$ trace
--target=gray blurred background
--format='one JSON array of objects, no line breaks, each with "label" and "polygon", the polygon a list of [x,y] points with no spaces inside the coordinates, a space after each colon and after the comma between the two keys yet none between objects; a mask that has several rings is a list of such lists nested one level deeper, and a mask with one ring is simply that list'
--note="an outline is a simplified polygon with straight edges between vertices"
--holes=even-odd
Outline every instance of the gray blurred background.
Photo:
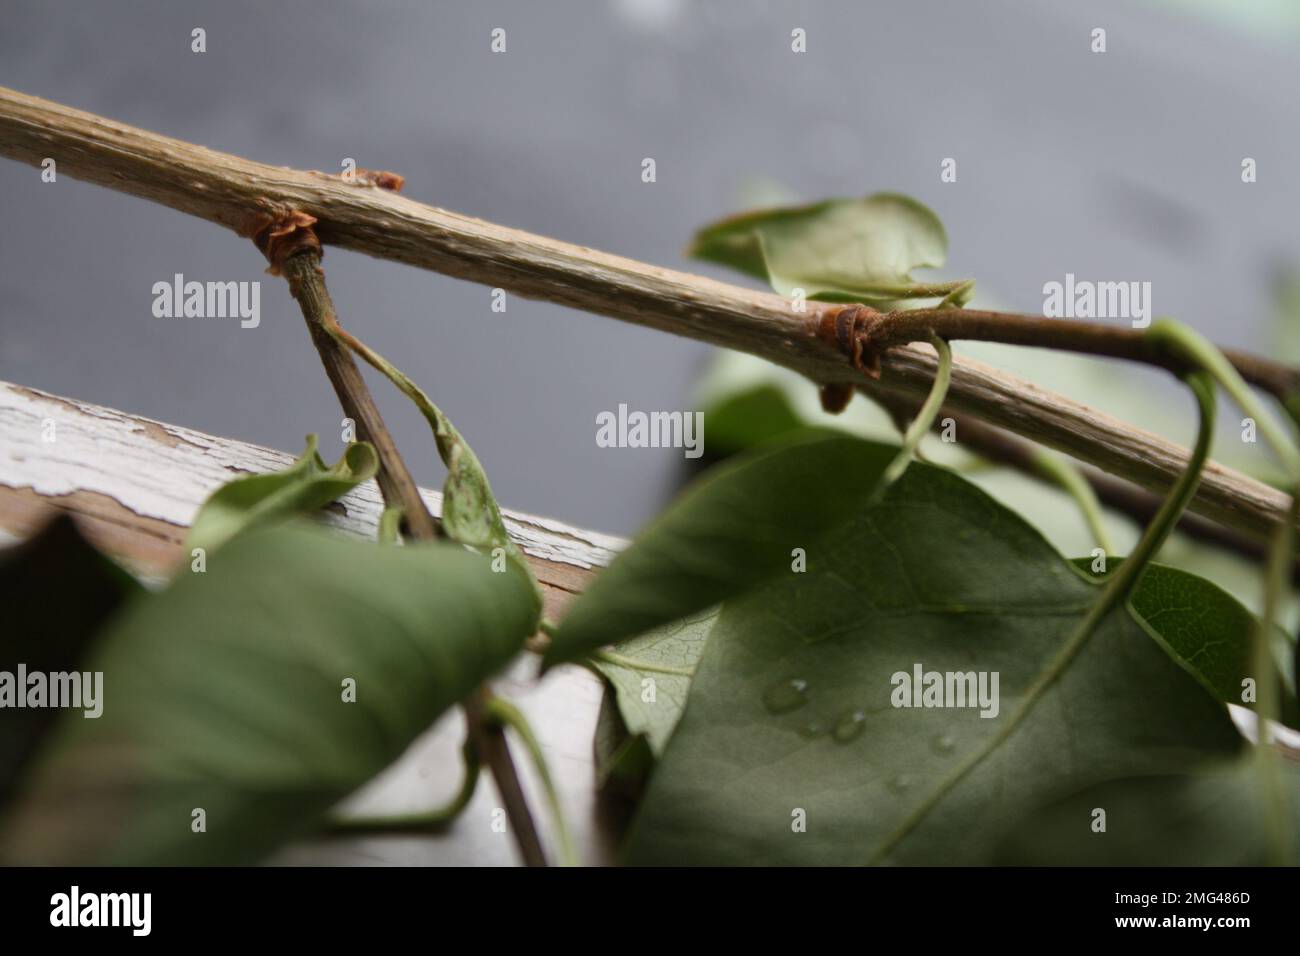
[{"label": "gray blurred background", "polygon": [[[692,230],[741,204],[746,181],[777,183],[802,200],[898,189],[934,207],[951,234],[951,275],[973,276],[1007,308],[1039,311],[1042,284],[1072,271],[1081,278],[1152,280],[1156,313],[1173,313],[1225,343],[1272,351],[1273,280],[1296,258],[1300,127],[1294,122],[1300,4],[1114,0],[1047,4],[1040,0],[820,2],[637,0],[570,2],[78,2],[3,0],[0,9],[0,84],[263,162],[338,172],[343,158],[405,174],[410,198],[678,269]],[[340,449],[337,408],[294,303],[251,244],[200,220],[66,178],[44,185],[35,169],[0,160],[0,378],[223,435],[295,451],[313,430],[331,458]],[[710,350],[696,343],[515,297],[496,315],[486,288],[333,249],[325,263],[342,320],[422,383],[475,445],[504,504],[605,531],[629,533],[658,508],[682,471],[681,451],[598,449],[594,416],[623,402],[643,410],[685,409]],[[263,280],[261,328],[241,331],[236,321],[154,319],[150,286],[179,272],[196,280]],[[371,382],[419,481],[437,486],[442,476],[424,422],[381,382]],[[489,53],[489,31],[507,29],[508,53]],[[1257,159],[1259,182],[1241,184],[1241,157]],[[1090,30],[1107,28],[1108,53],[1090,53]],[[939,162],[958,159],[958,182],[940,184]],[[807,30],[808,53],[790,53],[791,28]],[[207,29],[207,53],[190,52],[192,28]],[[658,182],[641,183],[640,161],[656,158]]]}]

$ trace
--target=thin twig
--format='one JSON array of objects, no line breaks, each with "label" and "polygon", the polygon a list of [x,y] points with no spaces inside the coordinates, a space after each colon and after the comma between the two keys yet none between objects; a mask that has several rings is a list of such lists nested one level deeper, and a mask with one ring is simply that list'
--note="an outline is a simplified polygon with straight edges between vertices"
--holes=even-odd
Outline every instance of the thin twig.
[{"label": "thin twig", "polygon": [[[951,340],[975,340],[1046,348],[1133,361],[1180,373],[1194,368],[1161,346],[1143,330],[1075,320],[1048,318],[1036,315],[979,310],[942,308],[878,312],[864,308],[858,310],[862,317],[860,333],[862,350],[868,355],[913,342],[928,341],[933,334]],[[1220,350],[1246,381],[1269,392],[1285,406],[1300,392],[1300,370],[1237,350]],[[845,313],[837,321],[851,318]]]},{"label": "thin twig", "polygon": [[[376,446],[381,463],[378,479],[387,506],[403,508],[402,519],[413,539],[432,540],[438,536],[437,527],[392,439],[365,382],[350,353],[328,334],[325,326],[338,320],[320,267],[320,249],[306,226],[292,232],[298,248],[260,243],[275,269],[282,271],[302,311],[317,350],[345,413],[356,420],[358,436]],[[545,853],[501,725],[485,718],[486,701],[490,699],[488,688],[479,688],[462,703],[468,727],[481,759],[492,771],[511,829],[526,866],[546,866]]]}]

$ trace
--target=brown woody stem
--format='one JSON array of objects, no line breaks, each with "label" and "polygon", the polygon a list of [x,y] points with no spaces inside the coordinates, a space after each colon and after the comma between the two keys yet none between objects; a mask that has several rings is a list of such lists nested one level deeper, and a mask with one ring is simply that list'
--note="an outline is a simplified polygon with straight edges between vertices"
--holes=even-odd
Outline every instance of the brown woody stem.
[{"label": "brown woody stem", "polygon": [[[356,422],[358,437],[374,444],[381,460],[377,479],[386,504],[403,508],[403,521],[411,538],[429,541],[439,536],[438,528],[382,419],[373,398],[351,354],[326,330],[337,318],[320,263],[320,248],[309,225],[298,225],[290,242],[271,243],[259,241],[274,270],[283,272],[302,311],[315,346],[344,411]],[[467,724],[482,762],[490,768],[525,865],[546,866],[545,853],[501,725],[485,718],[485,707],[491,693],[483,686],[462,702]]]},{"label": "brown woody stem", "polygon": [[[1155,366],[1180,374],[1192,369],[1153,341],[1144,330],[1025,314],[950,308],[907,310],[879,313],[861,307],[861,344],[864,355],[878,355],[891,347],[928,340],[932,334],[951,340],[975,340],[1039,347],[1128,360]],[[1246,381],[1269,392],[1287,408],[1300,392],[1300,370],[1233,349],[1220,350]]]}]

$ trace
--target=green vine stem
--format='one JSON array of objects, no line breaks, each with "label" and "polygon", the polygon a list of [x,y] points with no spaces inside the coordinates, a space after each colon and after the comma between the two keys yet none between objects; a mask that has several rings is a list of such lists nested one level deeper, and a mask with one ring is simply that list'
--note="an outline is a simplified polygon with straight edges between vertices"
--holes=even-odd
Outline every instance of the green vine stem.
[{"label": "green vine stem", "polygon": [[400,506],[392,506],[384,508],[378,523],[377,540],[380,544],[391,545],[398,543],[401,521],[406,509]]},{"label": "green vine stem", "polygon": [[549,771],[544,752],[529,723],[521,711],[504,698],[492,697],[485,702],[485,717],[513,730],[517,734],[532,758],[551,810],[555,827],[559,859],[562,866],[579,866],[578,857],[556,787]]},{"label": "green vine stem", "polygon": [[1295,523],[1300,512],[1300,485],[1292,493],[1291,504],[1271,543],[1265,578],[1263,604],[1253,641],[1253,670],[1256,675],[1256,758],[1265,796],[1270,835],[1271,862],[1275,865],[1286,865],[1291,862],[1286,849],[1290,846],[1291,822],[1277,754],[1271,743],[1270,721],[1278,719],[1280,712],[1280,675],[1275,679],[1276,666],[1272,646],[1275,623],[1282,597],[1286,590],[1295,547]]},{"label": "green vine stem", "polygon": [[[1291,491],[1291,504],[1274,532],[1265,569],[1262,606],[1253,637],[1252,669],[1256,679],[1256,758],[1266,805],[1272,863],[1285,864],[1291,826],[1277,755],[1271,744],[1270,723],[1280,719],[1279,686],[1280,680],[1273,652],[1273,636],[1278,629],[1277,617],[1294,559],[1297,511],[1300,494],[1300,450],[1292,434],[1270,414],[1219,349],[1190,328],[1163,317],[1154,323],[1148,333],[1186,361],[1195,363],[1210,374],[1248,416],[1254,418],[1258,429],[1287,470]],[[1288,414],[1294,414],[1291,405],[1284,401]]]},{"label": "green vine stem", "polygon": [[1218,348],[1190,327],[1165,317],[1155,319],[1147,333],[1148,337],[1185,362],[1210,374],[1239,407],[1256,422],[1259,433],[1264,436],[1284,466],[1292,483],[1300,481],[1300,451],[1294,439],[1269,411],[1247,384],[1241,375]]},{"label": "green vine stem", "polygon": [[399,815],[367,817],[335,817],[328,822],[328,828],[332,833],[353,835],[363,832],[371,833],[392,832],[437,832],[445,829],[460,816],[469,804],[475,792],[480,773],[480,760],[471,734],[467,738],[461,749],[464,769],[461,786],[455,796],[444,806],[433,810]]},{"label": "green vine stem", "polygon": [[417,406],[431,427],[439,454],[448,472],[444,490],[442,521],[443,529],[454,541],[485,551],[500,549],[510,563],[526,577],[534,590],[536,615],[539,621],[543,603],[543,593],[528,562],[509,536],[485,472],[476,455],[448,418],[415,383],[393,364],[350,333],[332,318],[324,327],[331,337],[355,353],[384,376]]},{"label": "green vine stem", "polygon": [[1197,400],[1199,415],[1197,439],[1188,464],[1133,551],[1103,585],[1101,594],[1051,661],[1025,693],[1020,703],[996,733],[964,759],[925,800],[920,803],[880,845],[870,862],[879,863],[919,824],[948,792],[1012,735],[1042,696],[1063,673],[1109,613],[1126,600],[1147,564],[1162,545],[1195,492],[1212,443],[1215,417],[1215,398],[1212,378],[1204,372],[1194,372],[1184,378]]},{"label": "green vine stem", "polygon": [[931,335],[931,343],[938,354],[938,362],[935,377],[928,396],[904,434],[899,452],[885,469],[872,496],[872,502],[879,500],[893,483],[900,477],[910,464],[922,439],[930,430],[942,407],[951,380],[952,354],[949,344],[937,335]]},{"label": "green vine stem", "polygon": [[1036,446],[1031,449],[1031,465],[1038,474],[1050,482],[1057,485],[1074,498],[1098,546],[1108,555],[1117,553],[1105,527],[1100,503],[1094,489],[1078,468],[1065,458]]}]

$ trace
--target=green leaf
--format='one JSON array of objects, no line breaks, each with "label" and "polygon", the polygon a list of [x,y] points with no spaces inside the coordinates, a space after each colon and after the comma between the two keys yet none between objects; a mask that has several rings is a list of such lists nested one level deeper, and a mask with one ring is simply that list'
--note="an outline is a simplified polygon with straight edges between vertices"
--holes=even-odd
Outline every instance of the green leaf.
[{"label": "green leaf", "polygon": [[284,471],[249,476],[231,481],[217,489],[202,505],[192,524],[185,549],[200,548],[213,551],[241,532],[300,514],[309,514],[332,502],[362,482],[375,476],[379,465],[377,453],[369,443],[361,442],[351,443],[335,466],[327,467],[317,451],[317,435],[311,434],[306,437],[306,449],[295,463]]},{"label": "green leaf", "polygon": [[[795,412],[786,394],[775,385],[761,385],[727,398],[704,410],[705,429],[709,439],[708,450],[710,456],[724,457],[745,451],[764,443],[804,429],[809,426]],[[805,380],[804,387],[812,387]]]},{"label": "green leaf", "polygon": [[892,300],[917,294],[939,297],[946,291],[917,289],[910,272],[919,267],[941,267],[947,259],[947,238],[941,222],[927,207],[909,197],[881,192],[864,198],[828,200],[811,205],[758,211],[724,219],[699,231],[687,252],[691,256],[725,265],[766,281],[781,295],[790,296],[800,287],[809,298],[829,298],[862,301]]},{"label": "green leaf", "polygon": [[[1278,805],[1270,801],[1258,758],[1210,764],[1197,773],[1173,775],[1145,775],[1097,784],[1041,807],[1009,831],[996,857],[1000,864],[1043,866],[1255,866],[1273,864],[1300,865],[1300,767],[1286,760],[1277,760]],[[1096,830],[1097,810],[1105,811],[1105,831]],[[1280,828],[1269,826],[1275,818]]]},{"label": "green leaf", "polygon": [[593,752],[597,788],[601,791],[634,801],[638,798],[656,759],[644,734],[630,734],[620,713],[616,698],[611,689],[602,696],[593,743]]},{"label": "green leaf", "polygon": [[886,446],[819,434],[802,436],[715,467],[695,482],[623,551],[571,606],[543,659],[547,667],[706,609],[762,583],[765,578],[791,567],[798,547],[810,555],[820,536],[866,501],[896,450]]},{"label": "green leaf", "polygon": [[543,601],[541,589],[526,558],[510,537],[483,466],[469,445],[450,420],[419,386],[388,360],[342,328],[335,326],[331,332],[339,342],[355,352],[390,381],[418,407],[432,430],[438,453],[448,472],[444,485],[441,521],[443,531],[453,540],[488,553],[499,552],[515,569],[529,580],[534,592],[534,627],[540,623]]},{"label": "green leaf", "polygon": [[[1242,700],[1244,679],[1255,678],[1251,637],[1257,625],[1257,618],[1233,597],[1210,581],[1173,567],[1149,563],[1129,599],[1130,610],[1151,635],[1167,649],[1168,653],[1220,700],[1254,710],[1254,703]],[[1282,722],[1295,727],[1298,719],[1295,691],[1288,679],[1281,689]],[[1107,561],[1107,574],[1113,573],[1123,562],[1112,558]],[[1073,563],[1087,573],[1092,559],[1080,558]],[[1285,636],[1278,631],[1278,644],[1285,644]],[[1104,581],[1106,573],[1096,578]]]},{"label": "green leaf", "polygon": [[[94,634],[132,597],[143,590],[136,580],[88,543],[68,515],[62,513],[29,540],[0,552],[0,603],[6,624],[0,637],[0,670],[14,677],[13,693],[26,695],[28,688],[16,685],[19,664],[30,674],[75,673]],[[0,809],[11,799],[15,781],[60,712],[52,708],[15,708],[16,698],[0,709]],[[97,706],[100,702],[82,699],[85,705]]]},{"label": "green leaf", "polygon": [[[241,535],[209,561],[206,573],[182,573],[166,591],[136,601],[104,636],[86,668],[104,672],[104,715],[95,721],[68,714],[38,758],[0,838],[0,858],[10,862],[50,864],[226,864],[256,862],[282,842],[308,831],[326,810],[388,765],[444,711],[501,668],[519,651],[531,627],[532,589],[521,574],[492,572],[489,559],[457,546],[436,543],[386,547],[313,528],[290,525]],[[206,811],[206,833],[191,831],[195,808]],[[355,702],[344,700],[346,680],[355,681]]]},{"label": "green leaf", "polygon": [[646,736],[655,756],[662,753],[684,707],[691,677],[718,612],[711,608],[704,613],[657,628],[648,633],[620,644],[610,652],[595,654],[592,664],[610,682],[626,727],[633,734]]},{"label": "green leaf", "polygon": [[[1242,743],[1225,710],[1122,610],[1110,615],[1022,719],[1007,727],[1019,700],[1041,678],[1099,591],[1018,517],[957,476],[933,467],[914,464],[878,505],[847,517],[842,528],[809,554],[808,572],[775,577],[762,589],[723,607],[693,678],[686,711],[655,771],[629,842],[633,863],[763,864],[978,863],[988,860],[1002,833],[1027,811],[1088,782],[1139,772],[1181,772],[1201,760],[1236,754]],[[999,709],[988,719],[973,707],[895,708],[895,674],[912,674],[918,664],[926,672],[999,674]],[[957,769],[1003,731],[1007,737],[962,776]],[[794,832],[802,815],[807,832]]]}]

